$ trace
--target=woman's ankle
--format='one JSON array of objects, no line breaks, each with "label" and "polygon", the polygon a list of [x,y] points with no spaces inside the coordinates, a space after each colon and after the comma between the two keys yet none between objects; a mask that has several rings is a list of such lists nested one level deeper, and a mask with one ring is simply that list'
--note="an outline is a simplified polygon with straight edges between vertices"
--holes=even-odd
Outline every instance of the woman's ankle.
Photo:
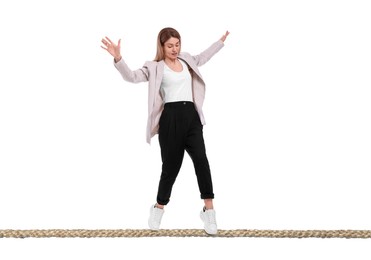
[{"label": "woman's ankle", "polygon": [[215,208],[213,206],[213,200],[211,199],[204,199],[204,205],[205,203],[204,210],[207,210]]},{"label": "woman's ankle", "polygon": [[155,207],[158,208],[163,209],[164,207],[165,206],[157,203],[156,202]]}]

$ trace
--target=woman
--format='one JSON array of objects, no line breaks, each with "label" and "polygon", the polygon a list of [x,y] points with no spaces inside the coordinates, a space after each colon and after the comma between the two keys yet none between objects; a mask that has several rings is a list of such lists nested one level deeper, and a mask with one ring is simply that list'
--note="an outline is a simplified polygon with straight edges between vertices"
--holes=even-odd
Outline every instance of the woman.
[{"label": "woman", "polygon": [[229,34],[228,30],[218,41],[198,55],[192,56],[187,53],[181,53],[181,36],[175,29],[167,27],[159,32],[157,42],[157,53],[154,61],[147,61],[143,67],[134,71],[130,69],[121,56],[120,49],[121,39],[116,45],[108,37],[102,38],[103,48],[114,57],[114,65],[121,74],[124,80],[134,83],[149,81],[147,136],[147,140],[149,144],[153,135],[158,134],[162,160],[162,171],[159,183],[157,197],[157,203],[150,207],[150,216],[148,222],[150,229],[155,230],[159,229],[165,206],[169,203],[172,187],[180,170],[185,150],[190,156],[194,165],[201,197],[204,201],[204,207],[200,214],[200,216],[204,223],[204,228],[207,233],[212,235],[217,234],[217,227],[213,202],[214,195],[209,164],[206,155],[202,129],[205,121],[202,111],[205,92],[205,84],[197,67],[204,64],[224,46],[224,42]]}]

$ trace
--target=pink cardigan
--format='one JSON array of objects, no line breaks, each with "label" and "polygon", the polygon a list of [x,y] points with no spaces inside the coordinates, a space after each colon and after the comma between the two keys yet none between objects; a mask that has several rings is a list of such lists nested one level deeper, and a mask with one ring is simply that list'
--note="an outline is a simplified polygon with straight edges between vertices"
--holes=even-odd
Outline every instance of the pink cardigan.
[{"label": "pink cardigan", "polygon": [[[148,114],[146,138],[147,142],[150,143],[152,137],[158,133],[159,121],[164,105],[163,100],[160,94],[160,88],[162,80],[164,68],[164,61],[146,61],[142,68],[132,71],[122,58],[120,61],[114,64],[114,65],[120,73],[125,81],[136,83],[148,81]],[[221,40],[219,40],[213,44],[199,55],[193,56],[187,53],[180,53],[179,58],[186,62],[194,72],[192,77],[193,97],[194,103],[202,124],[206,124],[202,110],[205,94],[205,84],[197,67],[204,64],[225,45]]]}]

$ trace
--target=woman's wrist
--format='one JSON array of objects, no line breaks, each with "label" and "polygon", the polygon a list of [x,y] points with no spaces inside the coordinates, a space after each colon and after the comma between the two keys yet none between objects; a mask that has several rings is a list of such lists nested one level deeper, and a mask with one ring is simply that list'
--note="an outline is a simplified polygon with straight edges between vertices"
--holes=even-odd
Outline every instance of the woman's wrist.
[{"label": "woman's wrist", "polygon": [[114,59],[115,63],[119,62],[122,58],[121,54],[120,56],[116,57],[114,57]]}]

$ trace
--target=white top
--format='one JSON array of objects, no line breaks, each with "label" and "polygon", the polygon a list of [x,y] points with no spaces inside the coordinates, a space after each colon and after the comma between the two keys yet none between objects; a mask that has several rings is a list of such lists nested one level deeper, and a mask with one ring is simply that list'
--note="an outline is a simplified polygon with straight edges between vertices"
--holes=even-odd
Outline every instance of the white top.
[{"label": "white top", "polygon": [[193,102],[192,85],[192,79],[186,63],[179,59],[181,63],[183,68],[181,72],[176,72],[171,69],[165,64],[164,68],[164,72],[161,85],[160,90],[164,103],[180,101],[189,101]]}]

